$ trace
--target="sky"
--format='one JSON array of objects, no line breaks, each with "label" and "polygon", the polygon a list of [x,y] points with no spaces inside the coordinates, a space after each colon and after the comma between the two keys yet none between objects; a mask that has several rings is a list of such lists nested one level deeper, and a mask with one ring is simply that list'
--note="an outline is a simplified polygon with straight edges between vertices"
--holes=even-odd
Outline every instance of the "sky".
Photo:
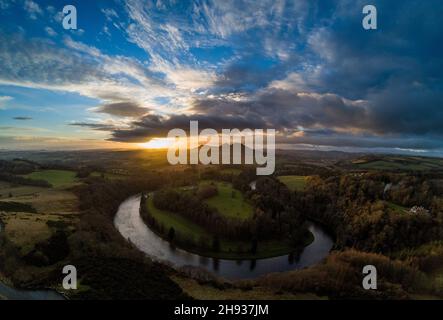
[{"label": "sky", "polygon": [[[0,149],[48,149],[121,148],[139,146],[156,137],[165,137],[171,128],[189,128],[189,120],[198,120],[200,128],[277,129],[277,144],[289,148],[377,152],[391,152],[443,156],[443,6],[440,0],[415,1],[319,0],[242,0],[190,1],[102,0],[92,1],[0,0]],[[364,30],[362,9],[367,3],[377,7],[377,30]],[[68,3],[77,8],[77,30],[64,30],[62,9]]]}]

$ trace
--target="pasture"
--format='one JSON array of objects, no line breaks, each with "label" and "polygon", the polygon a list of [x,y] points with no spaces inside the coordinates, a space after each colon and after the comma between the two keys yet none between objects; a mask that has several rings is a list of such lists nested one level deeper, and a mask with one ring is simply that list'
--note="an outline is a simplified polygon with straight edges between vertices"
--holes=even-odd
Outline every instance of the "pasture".
[{"label": "pasture", "polygon": [[221,214],[227,217],[242,220],[246,220],[252,217],[253,213],[253,209],[251,205],[244,199],[243,195],[240,191],[233,188],[232,184],[227,182],[211,181],[203,181],[199,184],[199,188],[211,184],[215,185],[217,187],[218,193],[217,195],[203,201],[210,206],[218,210],[220,214]]},{"label": "pasture", "polygon": [[76,172],[72,171],[64,170],[43,170],[41,171],[36,171],[31,173],[24,176],[25,177],[36,180],[42,180],[46,181],[51,184],[55,188],[67,188],[72,186],[77,183],[76,178]]},{"label": "pasture", "polygon": [[306,176],[301,176],[291,175],[289,176],[280,176],[279,175],[278,180],[284,184],[292,191],[302,191],[305,189],[306,183]]}]

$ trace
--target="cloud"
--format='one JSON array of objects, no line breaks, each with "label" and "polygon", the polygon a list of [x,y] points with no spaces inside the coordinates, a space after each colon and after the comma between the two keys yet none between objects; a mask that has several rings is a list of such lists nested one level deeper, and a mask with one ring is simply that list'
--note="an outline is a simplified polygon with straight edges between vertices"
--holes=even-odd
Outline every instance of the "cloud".
[{"label": "cloud", "polygon": [[51,42],[40,39],[26,39],[21,35],[7,35],[0,33],[0,60],[4,62],[0,66],[0,83],[33,88],[72,92],[79,93],[85,96],[102,100],[108,103],[134,100],[143,105],[155,106],[156,96],[177,96],[179,95],[165,85],[162,79],[158,79],[137,60],[121,56],[109,56],[104,54],[99,50],[68,38],[65,39],[66,48],[54,46]]},{"label": "cloud", "polygon": [[31,0],[25,0],[24,5],[24,9],[29,13],[29,17],[34,20],[36,20],[38,15],[42,15],[43,13],[43,11],[37,3]]},{"label": "cloud", "polygon": [[149,109],[140,106],[136,103],[127,101],[129,102],[120,102],[105,104],[93,109],[93,112],[104,113],[115,116],[122,117],[138,117],[143,115],[149,112]]},{"label": "cloud", "polygon": [[5,104],[13,99],[13,98],[9,96],[0,96],[0,109],[2,109],[7,105]]},{"label": "cloud", "polygon": [[16,116],[18,117],[13,117],[14,120],[18,120],[23,121],[31,120],[33,119],[32,117],[24,116]]},{"label": "cloud", "polygon": [[[188,128],[190,120],[200,120],[201,127],[226,128],[276,128],[279,132],[279,140],[298,144],[348,146],[397,147],[403,149],[435,148],[442,144],[443,128],[443,55],[443,30],[438,10],[431,9],[439,5],[439,0],[392,2],[374,0],[379,12],[379,30],[368,32],[361,27],[363,0],[321,1],[249,1],[204,1],[180,2],[128,0],[101,10],[105,33],[113,24],[113,38],[120,52],[137,52],[130,46],[136,45],[145,52],[137,57],[105,54],[110,51],[65,37],[60,44],[48,39],[25,38],[26,34],[18,35],[0,34],[0,84],[73,92],[99,100],[98,107],[87,110],[118,121],[77,121],[70,125],[110,132],[111,140],[137,142],[166,134],[172,128]],[[33,2],[28,0],[28,12],[40,14]],[[116,37],[119,30],[123,37]]]},{"label": "cloud", "polygon": [[101,11],[105,16],[108,21],[112,21],[115,18],[119,18],[119,16],[115,10],[111,8],[105,8],[107,9],[102,9]]},{"label": "cloud", "polygon": [[73,122],[68,124],[71,126],[84,127],[95,130],[100,131],[106,131],[106,132],[119,129],[115,126],[115,125],[103,123],[99,123],[83,122]]},{"label": "cloud", "polygon": [[55,37],[57,34],[58,33],[53,30],[55,29],[52,29],[52,28],[48,26],[49,27],[45,27],[45,30],[48,35],[52,37]]},{"label": "cloud", "polygon": [[125,129],[114,129],[112,132],[112,137],[108,140],[122,142],[145,142],[155,137],[165,137],[170,129],[179,128],[189,132],[190,120],[199,121],[199,130],[210,128],[220,130],[224,128],[229,129],[235,128],[239,129],[252,128],[265,125],[261,119],[244,117],[233,117],[226,115],[215,115],[211,116],[201,115],[195,115],[191,116],[183,115],[174,115],[166,117],[150,114],[141,118],[140,120],[132,122],[129,128]]}]

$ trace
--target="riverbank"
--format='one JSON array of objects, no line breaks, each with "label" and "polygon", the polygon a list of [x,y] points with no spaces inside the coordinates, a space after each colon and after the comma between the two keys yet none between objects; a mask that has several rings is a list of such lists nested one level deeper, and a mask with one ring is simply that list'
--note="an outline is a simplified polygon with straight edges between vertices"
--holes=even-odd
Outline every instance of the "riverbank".
[{"label": "riverbank", "polygon": [[252,279],[271,272],[281,272],[304,268],[318,263],[324,259],[329,253],[333,244],[332,240],[321,228],[314,223],[309,223],[309,231],[314,235],[314,241],[309,245],[304,248],[298,257],[288,254],[266,259],[255,259],[251,260],[247,259],[238,260],[220,259],[209,258],[174,247],[167,241],[161,238],[146,225],[140,216],[140,196],[134,196],[125,200],[120,206],[114,219],[114,226],[126,240],[130,241],[134,246],[154,260],[165,263],[178,269],[185,266],[198,267],[210,272],[218,276],[228,279]]},{"label": "riverbank", "polygon": [[[146,200],[147,213],[141,212],[141,216],[144,222],[149,225],[151,230],[164,240],[179,248],[204,257],[221,259],[238,260],[264,259],[289,254],[296,256],[308,245],[314,241],[314,237],[311,232],[307,233],[300,246],[296,247],[292,246],[285,241],[280,239],[262,241],[258,241],[255,254],[251,252],[251,242],[239,241],[222,238],[219,239],[219,251],[210,250],[203,248],[203,245],[207,247],[213,239],[213,236],[202,227],[177,214],[156,208],[153,202],[152,194],[149,194]],[[189,241],[178,241],[175,239],[168,239],[167,231],[173,228],[176,234],[178,233]],[[155,226],[152,222],[153,218],[155,221]],[[197,246],[201,243],[201,247]]]}]

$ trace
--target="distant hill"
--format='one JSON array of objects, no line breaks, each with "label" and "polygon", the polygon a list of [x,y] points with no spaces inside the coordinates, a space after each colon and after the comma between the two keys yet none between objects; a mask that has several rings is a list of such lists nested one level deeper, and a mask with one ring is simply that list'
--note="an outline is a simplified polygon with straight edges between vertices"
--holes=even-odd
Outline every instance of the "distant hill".
[{"label": "distant hill", "polygon": [[367,155],[358,157],[349,161],[341,161],[339,165],[348,169],[376,170],[389,171],[443,171],[443,159],[439,158],[434,158],[414,156],[388,155]]}]

